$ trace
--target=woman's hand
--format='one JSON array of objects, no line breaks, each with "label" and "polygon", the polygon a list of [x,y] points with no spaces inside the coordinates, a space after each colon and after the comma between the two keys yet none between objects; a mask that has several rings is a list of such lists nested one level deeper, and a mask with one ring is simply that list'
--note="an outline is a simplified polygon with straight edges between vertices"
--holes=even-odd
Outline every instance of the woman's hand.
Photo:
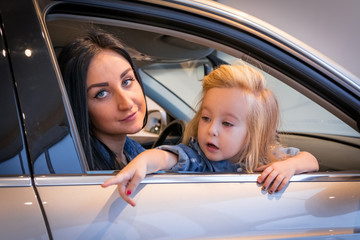
[{"label": "woman's hand", "polygon": [[259,167],[254,171],[262,171],[262,174],[258,177],[257,182],[261,184],[262,183],[263,183],[262,190],[268,190],[268,193],[271,194],[275,192],[281,191],[289,182],[291,178],[295,173],[295,167],[290,161],[284,160],[285,161],[280,161],[272,163]]},{"label": "woman's hand", "polygon": [[140,182],[145,178],[147,171],[146,161],[141,161],[141,159],[134,159],[114,177],[104,182],[101,186],[105,188],[106,187],[117,184],[118,186],[118,191],[121,197],[129,204],[134,207],[136,203],[134,199],[130,198],[131,193],[135,191]]}]

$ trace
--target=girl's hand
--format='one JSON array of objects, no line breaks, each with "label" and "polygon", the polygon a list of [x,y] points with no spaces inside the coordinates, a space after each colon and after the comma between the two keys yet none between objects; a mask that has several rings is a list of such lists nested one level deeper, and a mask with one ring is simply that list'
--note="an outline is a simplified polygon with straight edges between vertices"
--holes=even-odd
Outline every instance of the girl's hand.
[{"label": "girl's hand", "polygon": [[267,190],[271,194],[281,190],[288,184],[290,180],[293,175],[308,172],[315,171],[319,171],[319,165],[317,159],[311,154],[307,152],[301,152],[295,156],[286,159],[281,161],[277,161],[257,168],[255,171],[263,171],[261,175],[258,177],[257,182],[263,185],[262,189]]},{"label": "girl's hand", "polygon": [[160,170],[167,170],[173,167],[177,162],[177,155],[169,152],[157,149],[151,149],[141,153],[135,158],[124,168],[114,177],[106,181],[102,185],[102,187],[107,187],[111,185],[118,184],[118,191],[121,197],[129,204],[134,207],[137,203],[129,196],[134,192],[137,187],[147,174],[156,172]]},{"label": "girl's hand", "polygon": [[140,161],[134,159],[114,177],[104,182],[101,186],[105,188],[106,187],[117,184],[118,186],[118,191],[121,197],[129,204],[134,207],[136,203],[134,199],[130,198],[131,193],[134,192],[137,187],[140,183],[146,176],[147,170],[146,164],[139,159]]},{"label": "girl's hand", "polygon": [[262,174],[258,177],[257,182],[261,184],[262,183],[263,183],[262,190],[268,190],[268,193],[271,194],[275,192],[281,191],[289,182],[291,178],[295,173],[296,169],[294,165],[290,162],[286,160],[282,160],[284,161],[279,161],[264,165],[254,170],[257,171],[262,171]]}]

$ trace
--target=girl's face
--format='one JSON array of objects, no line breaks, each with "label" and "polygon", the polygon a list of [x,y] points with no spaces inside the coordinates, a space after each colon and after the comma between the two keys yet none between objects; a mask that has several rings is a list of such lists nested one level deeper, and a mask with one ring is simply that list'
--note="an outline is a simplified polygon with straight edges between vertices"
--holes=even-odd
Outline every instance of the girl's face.
[{"label": "girl's face", "polygon": [[123,137],[127,134],[131,134],[140,131],[143,125],[143,121],[146,111],[146,105],[143,93],[140,85],[136,79],[130,64],[127,60],[117,53],[111,50],[103,50],[91,60],[87,76],[87,96],[89,116],[92,130],[99,139],[105,140],[111,138]]},{"label": "girl's face", "polygon": [[235,162],[237,162],[243,147],[247,131],[247,120],[248,108],[246,103],[244,91],[239,88],[213,88],[208,90],[203,99],[201,111],[201,116],[198,127],[198,139],[200,147],[208,159],[212,161],[229,160]]}]

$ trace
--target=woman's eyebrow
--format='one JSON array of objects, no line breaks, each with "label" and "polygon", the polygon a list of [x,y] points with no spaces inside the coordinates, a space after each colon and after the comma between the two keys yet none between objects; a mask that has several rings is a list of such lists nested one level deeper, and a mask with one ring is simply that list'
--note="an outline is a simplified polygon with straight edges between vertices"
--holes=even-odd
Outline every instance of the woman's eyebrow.
[{"label": "woman's eyebrow", "polygon": [[[87,93],[91,88],[96,87],[100,87],[109,86],[109,83],[108,82],[104,82],[102,83],[98,83],[90,85],[87,89]],[[130,68],[126,69],[122,74],[121,72],[120,79],[122,79],[130,70],[131,72],[132,68]]]},{"label": "woman's eyebrow", "polygon": [[132,68],[130,68],[126,69],[120,76],[120,79],[122,79],[128,72],[132,70]]},{"label": "woman's eyebrow", "polygon": [[109,83],[108,82],[104,82],[102,83],[98,83],[90,85],[87,89],[87,93],[91,88],[97,87],[100,87],[109,86]]}]

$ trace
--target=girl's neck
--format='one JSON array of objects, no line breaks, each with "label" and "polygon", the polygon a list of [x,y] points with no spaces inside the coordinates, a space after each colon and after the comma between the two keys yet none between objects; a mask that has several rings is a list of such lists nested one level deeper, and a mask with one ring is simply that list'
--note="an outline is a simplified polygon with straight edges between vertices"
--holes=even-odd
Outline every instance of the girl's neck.
[{"label": "girl's neck", "polygon": [[240,161],[241,154],[242,152],[241,151],[234,156],[227,160],[233,163],[239,163]]}]

